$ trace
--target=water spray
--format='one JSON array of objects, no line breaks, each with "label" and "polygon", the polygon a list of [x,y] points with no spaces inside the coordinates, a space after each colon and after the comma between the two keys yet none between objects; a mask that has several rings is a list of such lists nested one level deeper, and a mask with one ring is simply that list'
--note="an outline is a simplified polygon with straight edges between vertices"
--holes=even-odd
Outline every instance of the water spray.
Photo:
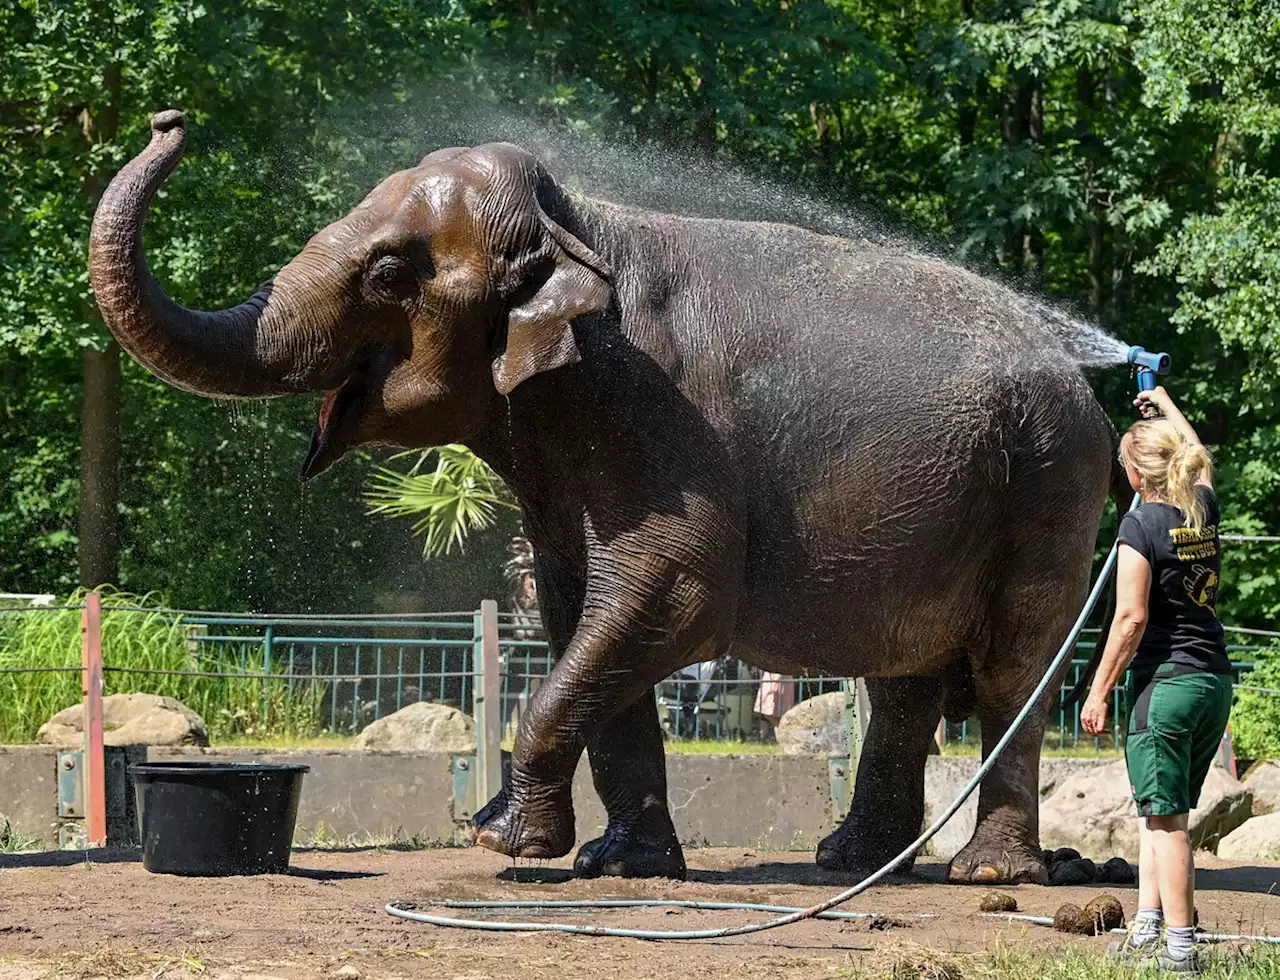
[{"label": "water spray", "polygon": [[1156,381],[1156,375],[1164,376],[1171,372],[1171,359],[1168,353],[1150,353],[1140,346],[1131,346],[1127,354],[1127,362],[1135,366],[1139,393],[1152,390],[1157,386]]}]

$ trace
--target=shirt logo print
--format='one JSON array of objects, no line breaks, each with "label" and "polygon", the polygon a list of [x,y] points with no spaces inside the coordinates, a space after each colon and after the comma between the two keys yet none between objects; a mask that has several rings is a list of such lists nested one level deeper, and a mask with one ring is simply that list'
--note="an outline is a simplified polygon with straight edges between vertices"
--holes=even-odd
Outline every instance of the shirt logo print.
[{"label": "shirt logo print", "polygon": [[1192,566],[1191,574],[1183,579],[1183,586],[1188,596],[1196,605],[1216,612],[1216,599],[1219,577],[1215,571],[1202,565],[1197,564]]}]

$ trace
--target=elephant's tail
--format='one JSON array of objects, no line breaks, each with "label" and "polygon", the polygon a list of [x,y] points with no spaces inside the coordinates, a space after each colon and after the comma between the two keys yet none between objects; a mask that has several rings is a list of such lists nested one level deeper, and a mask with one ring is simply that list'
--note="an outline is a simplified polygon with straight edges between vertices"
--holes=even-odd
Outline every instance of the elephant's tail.
[{"label": "elephant's tail", "polygon": [[[1075,704],[1092,681],[1104,652],[1114,616],[1116,603],[1116,593],[1114,586],[1108,588],[1102,626],[1094,650],[1080,677],[1070,692],[1062,699],[1062,706],[1065,710]],[[1110,493],[1116,505],[1118,520],[1128,511],[1132,503],[1134,492],[1130,486],[1126,473],[1118,458],[1119,435],[1115,434],[1113,441],[1112,467]]]}]

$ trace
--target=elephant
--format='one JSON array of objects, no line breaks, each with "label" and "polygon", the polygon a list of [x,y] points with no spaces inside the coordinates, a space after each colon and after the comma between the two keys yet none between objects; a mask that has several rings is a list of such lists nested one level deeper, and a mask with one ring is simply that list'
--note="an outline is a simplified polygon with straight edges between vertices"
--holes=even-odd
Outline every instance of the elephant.
[{"label": "elephant", "polygon": [[[556,665],[523,717],[501,791],[474,816],[474,841],[505,856],[550,859],[567,855],[576,843],[571,781],[584,749],[608,819],[604,835],[581,846],[573,864],[579,875],[685,876],[686,864],[670,813],[654,685],[680,668],[733,652],[766,671],[866,678],[872,709],[849,814],[816,848],[819,866],[851,872],[877,868],[909,845],[922,826],[924,762],[939,719],[979,716],[985,755],[1032,693],[1085,598],[1097,530],[1109,494],[1117,497],[1116,436],[1072,344],[1072,319],[1038,300],[917,248],[821,235],[792,225],[677,216],[582,196],[563,185],[529,152],[509,142],[438,149],[382,182],[351,212],[320,231],[252,297],[223,312],[191,311],[166,296],[147,268],[140,232],[154,194],[182,157],[187,123],[177,109],[155,115],[149,145],[113,178],[94,215],[90,248],[91,283],[104,321],[128,353],[159,378],[198,395],[249,398],[325,392],[301,476],[316,477],[354,447],[464,444],[488,463],[517,496],[535,554],[536,596]],[[1039,705],[981,784],[975,833],[948,866],[954,882],[1048,882],[1038,836],[1038,763],[1048,703]]]}]

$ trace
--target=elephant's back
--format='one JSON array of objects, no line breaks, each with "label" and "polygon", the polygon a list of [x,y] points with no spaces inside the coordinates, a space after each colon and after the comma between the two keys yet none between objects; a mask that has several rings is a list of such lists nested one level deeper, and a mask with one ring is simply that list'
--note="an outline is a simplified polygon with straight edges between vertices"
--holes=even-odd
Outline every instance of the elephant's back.
[{"label": "elephant's back", "polygon": [[[856,622],[882,635],[897,622],[935,621],[963,632],[992,588],[1002,561],[1027,534],[1060,541],[1065,561],[1088,554],[1109,482],[1113,431],[1060,330],[1036,305],[1002,286],[927,256],[773,228],[728,297],[734,314],[689,329],[686,364],[706,361],[710,349],[726,352],[718,373],[705,365],[684,380],[693,400],[704,399],[741,469],[748,524],[746,620],[766,609],[787,609],[794,626],[811,614],[814,633],[857,608]],[[721,251],[707,277],[730,277]]]}]

